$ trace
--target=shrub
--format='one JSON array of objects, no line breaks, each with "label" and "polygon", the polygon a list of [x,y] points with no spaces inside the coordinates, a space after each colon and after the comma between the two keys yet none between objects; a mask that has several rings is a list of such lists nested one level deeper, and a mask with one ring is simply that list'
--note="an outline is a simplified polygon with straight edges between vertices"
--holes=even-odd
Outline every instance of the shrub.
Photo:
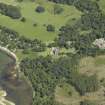
[{"label": "shrub", "polygon": [[23,16],[21,19],[22,22],[25,22],[26,20],[25,16],[24,18]]},{"label": "shrub", "polygon": [[37,25],[37,23],[34,23],[33,26],[36,27]]},{"label": "shrub", "polygon": [[35,11],[39,13],[41,13],[45,11],[44,7],[40,6],[38,6]]},{"label": "shrub", "polygon": [[19,19],[21,16],[20,10],[15,6],[9,5],[2,3],[0,3],[0,13],[6,16],[8,16],[14,19]]},{"label": "shrub", "polygon": [[57,5],[55,5],[54,8],[54,14],[61,14],[63,12],[63,8],[61,6]]},{"label": "shrub", "polygon": [[53,25],[49,24],[48,26],[47,24],[47,31],[52,32],[54,32],[55,31],[55,27]]}]

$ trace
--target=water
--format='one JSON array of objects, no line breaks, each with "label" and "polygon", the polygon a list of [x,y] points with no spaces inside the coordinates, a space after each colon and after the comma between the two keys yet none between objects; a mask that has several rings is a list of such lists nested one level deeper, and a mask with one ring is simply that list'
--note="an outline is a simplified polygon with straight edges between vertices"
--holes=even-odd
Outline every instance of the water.
[{"label": "water", "polygon": [[22,79],[24,80],[18,80],[20,81],[14,80],[10,81],[10,80],[1,79],[0,82],[1,87],[3,87],[3,88],[7,93],[7,97],[5,98],[13,102],[17,105],[32,105],[32,88],[27,81],[28,80]]},{"label": "water", "polygon": [[2,87],[4,91],[5,90],[7,92],[7,96],[6,99],[11,101],[17,105],[32,105],[33,93],[32,87],[31,86],[29,82],[25,77],[23,74],[19,79],[18,79],[11,76],[15,74],[12,74],[16,72],[14,68],[16,66],[14,61],[15,60],[10,57],[4,52],[0,51],[0,87]]}]

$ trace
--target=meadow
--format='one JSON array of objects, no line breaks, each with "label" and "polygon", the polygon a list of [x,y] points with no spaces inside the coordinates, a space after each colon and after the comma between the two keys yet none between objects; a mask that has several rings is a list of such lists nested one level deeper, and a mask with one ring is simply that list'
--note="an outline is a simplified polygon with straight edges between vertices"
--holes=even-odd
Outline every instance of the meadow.
[{"label": "meadow", "polygon": [[[74,6],[70,6],[58,4],[55,4],[60,6],[65,10],[60,14],[54,14],[53,9],[55,5],[54,3],[49,2],[45,0],[45,1],[40,0],[36,0],[36,2],[31,2],[25,1],[21,3],[18,3],[13,0],[0,0],[0,2],[3,2],[8,4],[15,5],[21,10],[22,16],[23,17],[25,17],[26,21],[24,22],[20,21],[20,19],[18,20],[14,20],[9,17],[2,15],[0,15],[0,24],[16,31],[21,35],[23,35],[28,38],[32,38],[30,39],[36,38],[41,40],[45,42],[47,42],[51,41],[56,38],[60,27],[66,24],[72,24],[77,20],[80,18],[82,13],[75,8]],[[37,13],[35,10],[35,9],[39,4],[45,8],[45,12],[43,13]],[[49,24],[54,25],[55,29],[55,32],[49,32],[46,30],[46,26]],[[33,24],[36,24],[36,26],[33,26]]]}]

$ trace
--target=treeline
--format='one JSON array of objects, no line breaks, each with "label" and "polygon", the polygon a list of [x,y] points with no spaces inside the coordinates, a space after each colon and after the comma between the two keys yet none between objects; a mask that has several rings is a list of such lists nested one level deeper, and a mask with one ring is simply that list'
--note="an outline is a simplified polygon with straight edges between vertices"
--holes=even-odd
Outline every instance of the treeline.
[{"label": "treeline", "polygon": [[[105,23],[105,19],[104,21],[105,16],[101,11],[99,12],[95,11],[95,12],[86,13],[83,15],[82,16],[80,22],[81,20],[81,27],[83,30],[87,30],[92,29],[98,32],[102,32],[104,31]],[[101,33],[103,34],[105,33]]]},{"label": "treeline", "polygon": [[52,2],[58,3],[70,5],[73,5],[78,9],[83,12],[90,12],[99,11],[99,7],[97,3],[95,1],[89,0],[48,0],[50,1],[54,1]]},{"label": "treeline", "polygon": [[83,95],[87,92],[92,92],[98,90],[99,84],[96,75],[90,76],[82,75],[78,73],[77,69],[80,58],[78,55],[73,55],[66,57],[62,57],[57,60],[55,60],[51,57],[50,56],[44,57],[40,57],[33,59],[26,58],[21,61],[20,66],[21,70],[28,78],[31,82],[35,92],[34,96],[34,100],[33,105],[56,105],[55,98],[55,94],[54,96],[56,86],[60,83],[58,82],[63,79],[64,77],[66,82],[73,85],[81,95]]},{"label": "treeline", "polygon": [[70,5],[73,4],[74,0],[48,0],[56,3],[66,4]]},{"label": "treeline", "polygon": [[21,13],[19,9],[15,6],[9,5],[2,3],[0,3],[0,13],[6,16],[8,16],[14,19],[19,19],[21,17]]},{"label": "treeline", "polygon": [[[77,23],[76,25],[72,26],[67,25],[62,27],[60,30],[60,32],[58,36],[59,36],[55,41],[55,45],[59,45],[58,46],[67,48],[67,49],[71,48],[75,48],[76,52],[77,52],[82,55],[85,55],[94,56],[105,53],[105,50],[104,49],[102,50],[97,47],[93,45],[93,42],[97,39],[101,38],[105,38],[104,28],[103,26],[103,30],[100,25],[100,28],[96,30],[96,29],[91,28],[91,32],[87,33],[85,33],[82,35],[81,35],[79,30],[82,30],[79,28],[83,28],[78,26],[81,24],[78,25]],[[97,24],[96,27],[98,27]],[[102,24],[104,24],[103,22]],[[85,29],[85,26],[84,27]]]},{"label": "treeline", "polygon": [[[22,2],[26,0],[24,0],[15,0],[18,2]],[[29,0],[27,1],[35,2],[35,0]]]},{"label": "treeline", "polygon": [[0,45],[5,46],[10,49],[13,50],[20,49],[25,53],[29,50],[34,52],[38,52],[43,51],[45,50],[46,46],[44,43],[37,39],[33,39],[33,40],[27,38],[23,36],[21,36],[16,32],[12,30],[5,27],[0,26]]},{"label": "treeline", "polygon": [[76,74],[72,74],[69,81],[74,87],[75,85],[75,88],[79,91],[81,95],[83,95],[87,92],[93,92],[98,90],[99,88],[99,83],[96,75],[89,76],[78,74],[74,73]]}]

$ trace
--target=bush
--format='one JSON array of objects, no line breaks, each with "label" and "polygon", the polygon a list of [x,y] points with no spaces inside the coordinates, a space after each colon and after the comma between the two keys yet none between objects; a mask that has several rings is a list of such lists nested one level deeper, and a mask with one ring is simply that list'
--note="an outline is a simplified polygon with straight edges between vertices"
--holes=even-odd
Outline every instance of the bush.
[{"label": "bush", "polygon": [[55,5],[54,8],[54,14],[61,14],[63,12],[63,8],[61,6],[57,5]]},{"label": "bush", "polygon": [[18,8],[14,6],[5,4],[4,3],[0,3],[0,13],[6,16],[8,16],[14,19],[19,19],[21,16],[21,14]]},{"label": "bush", "polygon": [[26,20],[25,16],[24,18],[23,16],[21,19],[22,22],[25,22]]},{"label": "bush", "polygon": [[38,6],[35,11],[39,13],[41,13],[45,11],[44,7],[40,6]]},{"label": "bush", "polygon": [[37,25],[37,23],[34,23],[33,26],[36,27]]},{"label": "bush", "polygon": [[52,25],[48,25],[47,27],[47,31],[52,32],[56,31],[55,30],[55,27]]}]

